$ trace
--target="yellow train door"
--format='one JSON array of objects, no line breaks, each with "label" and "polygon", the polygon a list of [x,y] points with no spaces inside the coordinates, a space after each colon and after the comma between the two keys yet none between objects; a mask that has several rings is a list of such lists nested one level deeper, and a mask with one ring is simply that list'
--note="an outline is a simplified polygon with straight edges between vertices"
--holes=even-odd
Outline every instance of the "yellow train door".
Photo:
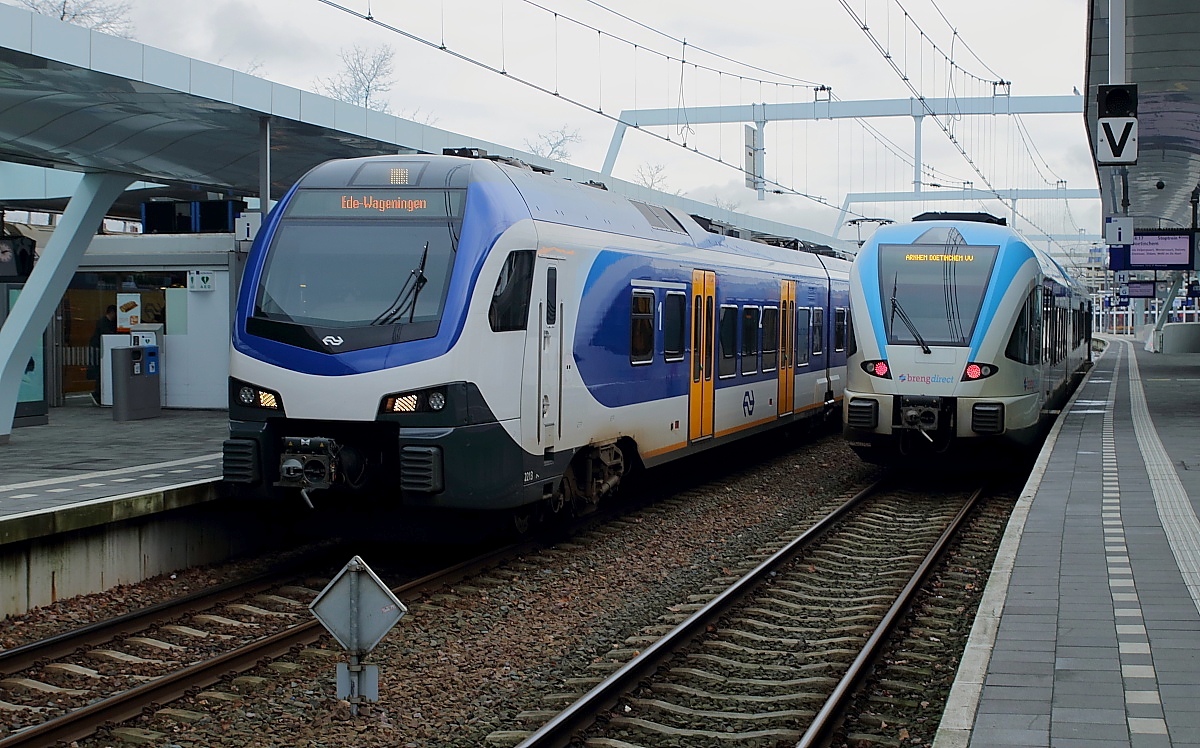
[{"label": "yellow train door", "polygon": [[778,371],[778,404],[777,412],[780,417],[792,413],[794,405],[795,372],[794,361],[795,335],[795,281],[783,280],[781,284],[780,293]]},{"label": "yellow train door", "polygon": [[714,430],[714,385],[715,293],[716,277],[713,271],[694,270],[692,279],[691,372],[691,381],[689,393],[689,442],[712,437]]}]

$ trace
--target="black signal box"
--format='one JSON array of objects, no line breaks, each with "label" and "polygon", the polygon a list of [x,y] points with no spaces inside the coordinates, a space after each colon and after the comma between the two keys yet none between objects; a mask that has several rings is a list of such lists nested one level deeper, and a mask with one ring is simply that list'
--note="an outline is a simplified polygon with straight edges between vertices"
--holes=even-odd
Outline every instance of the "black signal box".
[{"label": "black signal box", "polygon": [[1118,84],[1116,85],[1099,85],[1097,97],[1097,118],[1137,117],[1137,84]]}]

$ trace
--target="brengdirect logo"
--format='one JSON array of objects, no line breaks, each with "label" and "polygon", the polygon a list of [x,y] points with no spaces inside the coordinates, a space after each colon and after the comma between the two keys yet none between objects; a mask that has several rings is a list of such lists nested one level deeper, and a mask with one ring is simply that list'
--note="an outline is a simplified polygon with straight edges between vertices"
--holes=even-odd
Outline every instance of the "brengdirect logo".
[{"label": "brengdirect logo", "polygon": [[925,384],[942,383],[952,383],[954,380],[950,377],[935,374],[931,375],[918,375],[898,374],[898,381],[903,382],[921,383]]}]

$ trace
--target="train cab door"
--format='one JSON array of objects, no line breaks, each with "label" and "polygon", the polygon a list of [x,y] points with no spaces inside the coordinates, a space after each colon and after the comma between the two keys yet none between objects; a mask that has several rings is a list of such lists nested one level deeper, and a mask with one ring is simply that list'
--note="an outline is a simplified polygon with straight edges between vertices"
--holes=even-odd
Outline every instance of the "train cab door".
[{"label": "train cab door", "polygon": [[783,280],[780,288],[779,334],[778,369],[777,416],[791,415],[794,408],[795,371],[794,361],[795,349],[795,281]]},{"label": "train cab door", "polygon": [[714,349],[716,312],[715,297],[716,276],[713,271],[693,270],[691,300],[691,377],[689,395],[689,441],[693,442],[712,437],[714,432]]},{"label": "train cab door", "polygon": [[538,406],[536,411],[538,444],[544,450],[554,449],[561,431],[563,355],[563,317],[565,309],[560,291],[561,275],[564,263],[558,258],[539,256],[534,286],[538,312],[539,325],[537,395]]}]

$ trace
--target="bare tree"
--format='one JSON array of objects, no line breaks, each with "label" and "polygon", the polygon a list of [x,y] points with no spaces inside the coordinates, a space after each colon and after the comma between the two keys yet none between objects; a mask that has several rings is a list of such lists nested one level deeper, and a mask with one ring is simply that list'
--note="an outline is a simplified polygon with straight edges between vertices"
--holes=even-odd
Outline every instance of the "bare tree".
[{"label": "bare tree", "polygon": [[569,144],[583,142],[578,130],[568,130],[568,125],[564,124],[561,128],[545,133],[540,133],[536,142],[532,142],[526,139],[525,144],[529,151],[535,155],[552,160],[564,162],[570,161],[571,153],[566,149]]},{"label": "bare tree", "polygon": [[319,92],[337,100],[386,113],[390,111],[390,103],[382,96],[392,89],[394,68],[393,61],[394,52],[391,46],[386,44],[374,50],[365,50],[356,45],[351,50],[341,49],[339,55],[344,65],[343,71],[328,80],[316,78],[315,86]]},{"label": "bare tree", "polygon": [[131,7],[127,2],[106,2],[102,0],[19,0],[20,4],[36,13],[107,34],[124,38],[133,38],[134,27],[128,16]]},{"label": "bare tree", "polygon": [[664,164],[647,162],[636,168],[634,179],[635,183],[652,190],[664,191],[668,190],[665,172],[667,167]]},{"label": "bare tree", "polygon": [[223,55],[217,60],[216,64],[231,68],[251,76],[263,77],[267,74],[263,59],[257,55],[248,62],[240,66],[226,63],[227,55]]},{"label": "bare tree", "polygon": [[713,205],[718,208],[733,212],[737,210],[741,205],[740,201],[723,199],[719,196],[714,195],[713,200]]},{"label": "bare tree", "polygon": [[410,112],[406,107],[396,112],[396,116],[414,121],[424,125],[432,127],[441,119],[432,112],[422,113],[422,107],[418,106]]}]

